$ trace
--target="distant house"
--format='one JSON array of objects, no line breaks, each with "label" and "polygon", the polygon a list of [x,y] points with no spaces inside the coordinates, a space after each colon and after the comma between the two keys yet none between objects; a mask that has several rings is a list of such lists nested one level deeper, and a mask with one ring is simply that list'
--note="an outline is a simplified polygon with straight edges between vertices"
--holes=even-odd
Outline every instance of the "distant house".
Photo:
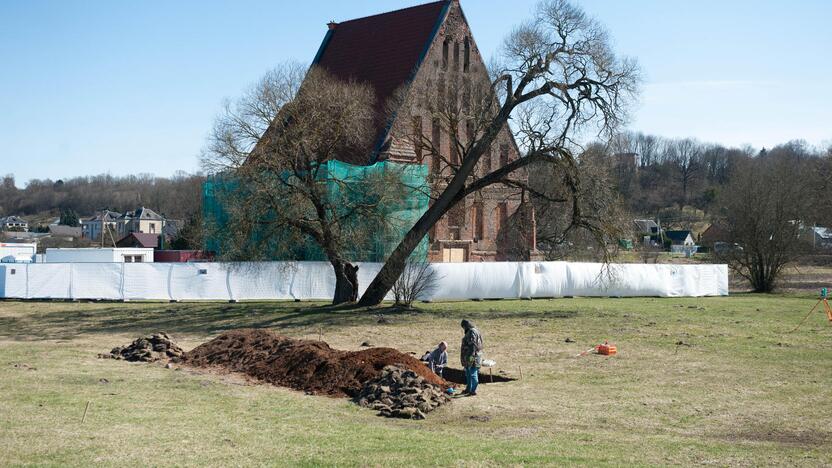
[{"label": "distant house", "polygon": [[114,237],[118,237],[118,219],[122,216],[120,213],[107,210],[103,210],[92,217],[82,221],[81,226],[83,238],[94,240],[102,240],[102,234],[107,230]]},{"label": "distant house", "polygon": [[162,234],[165,224],[165,219],[160,215],[148,208],[142,207],[132,212],[128,211],[119,217],[118,222],[118,233],[122,236],[135,232],[139,233]]},{"label": "distant house", "polygon": [[658,224],[654,221],[649,219],[634,219],[635,230],[638,235],[654,235],[659,233],[659,228]]},{"label": "distant house", "polygon": [[132,232],[116,242],[116,247],[125,248],[151,248],[155,249],[160,247],[159,243],[160,239],[160,234],[148,233]]},{"label": "distant house", "polygon": [[[134,211],[129,211],[122,214],[113,211],[105,210],[86,220],[82,221],[82,237],[94,240],[100,240],[105,225],[114,239],[123,238],[132,233],[162,234],[165,224],[165,219],[149,208],[142,207]],[[105,232],[104,242],[113,242]]]},{"label": "distant house", "polygon": [[57,237],[78,238],[82,237],[82,227],[76,227],[57,224],[50,224],[48,227],[50,233],[53,237]]},{"label": "distant house", "polygon": [[184,224],[182,220],[166,219],[165,220],[164,226],[162,231],[166,241],[170,241],[178,237],[179,231]]},{"label": "distant house", "polygon": [[712,224],[699,236],[699,244],[704,247],[713,248],[716,243],[724,243],[729,241],[729,235],[728,230],[718,224]]},{"label": "distant house", "polygon": [[215,254],[211,252],[196,250],[158,250],[154,252],[154,261],[162,263],[202,262],[210,261],[214,261]]},{"label": "distant house", "polygon": [[813,247],[821,249],[832,249],[832,229],[824,227],[812,227],[813,235]]},{"label": "distant house", "polygon": [[661,230],[659,226],[655,221],[648,219],[636,219],[633,221],[634,225],[634,231],[640,242],[646,245],[649,244],[653,245],[660,244],[660,234]]},{"label": "distant house", "polygon": [[17,216],[9,216],[0,218],[0,231],[23,232],[28,232],[29,229],[28,222],[21,218]]},{"label": "distant house", "polygon": [[695,245],[695,241],[692,236],[691,231],[687,230],[669,230],[664,232],[664,237],[670,240],[672,245],[674,245],[690,247]]},{"label": "distant house", "polygon": [[665,239],[670,241],[670,251],[675,254],[683,254],[688,257],[689,257],[696,253],[698,249],[698,247],[695,243],[692,233],[688,230],[670,230],[662,232]]}]

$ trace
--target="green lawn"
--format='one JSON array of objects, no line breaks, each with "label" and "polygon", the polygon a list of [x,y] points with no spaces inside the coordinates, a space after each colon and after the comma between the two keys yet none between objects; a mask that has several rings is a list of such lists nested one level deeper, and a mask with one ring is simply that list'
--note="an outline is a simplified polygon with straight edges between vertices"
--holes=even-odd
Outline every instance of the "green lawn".
[{"label": "green lawn", "polygon": [[[386,323],[378,323],[377,311],[335,312],[304,303],[124,303],[68,303],[0,302],[0,466],[25,464],[54,465],[286,465],[535,465],[558,464],[629,465],[715,464],[720,465],[831,465],[832,457],[832,325],[818,312],[796,333],[789,333],[816,301],[810,297],[741,295],[727,298],[683,299],[572,299],[424,304],[420,312],[387,312]],[[458,399],[420,421],[386,420],[345,400],[313,396],[281,388],[247,382],[241,377],[99,359],[95,355],[154,331],[168,331],[186,350],[225,330],[241,327],[267,327],[289,336],[315,338],[322,329],[324,339],[339,349],[358,349],[361,342],[420,353],[442,339],[449,341],[454,364],[461,334],[458,323],[463,317],[475,321],[485,336],[487,357],[496,360],[500,369],[523,380],[483,386],[478,397]],[[618,344],[619,356],[574,356],[606,338]],[[91,403],[84,423],[82,419],[87,401]]]}]

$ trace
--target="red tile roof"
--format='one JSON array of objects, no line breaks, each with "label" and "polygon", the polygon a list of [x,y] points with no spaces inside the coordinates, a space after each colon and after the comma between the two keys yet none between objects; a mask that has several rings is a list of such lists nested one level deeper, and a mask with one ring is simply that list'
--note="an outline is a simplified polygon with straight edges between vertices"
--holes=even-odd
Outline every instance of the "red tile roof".
[{"label": "red tile roof", "polygon": [[157,248],[159,245],[159,234],[147,233],[133,232],[116,242],[117,247],[129,247],[152,248]]},{"label": "red tile roof", "polygon": [[379,142],[387,135],[387,123],[383,111],[389,98],[403,85],[411,80],[424,57],[450,1],[440,1],[339,23],[329,29],[314,62],[341,80],[352,80],[369,83],[375,90],[379,112],[378,134]]}]

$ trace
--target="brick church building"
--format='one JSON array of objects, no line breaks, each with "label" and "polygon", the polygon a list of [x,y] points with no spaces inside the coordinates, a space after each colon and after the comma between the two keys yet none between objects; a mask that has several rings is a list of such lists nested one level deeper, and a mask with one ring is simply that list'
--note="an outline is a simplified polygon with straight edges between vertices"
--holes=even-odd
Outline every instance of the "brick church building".
[{"label": "brick church building", "polygon": [[[377,15],[337,23],[331,22],[313,63],[338,78],[368,83],[375,90],[378,108],[377,135],[375,151],[365,161],[363,155],[348,163],[371,164],[383,160],[422,164],[427,164],[433,190],[440,190],[452,172],[448,164],[459,164],[459,156],[446,130],[423,104],[424,98],[407,95],[417,89],[444,94],[454,85],[460,90],[474,81],[489,79],[485,65],[458,0],[435,2]],[[428,259],[433,262],[452,262],[510,260],[527,260],[535,254],[534,215],[531,205],[520,191],[500,185],[492,185],[470,196],[449,211],[430,232]],[[519,157],[519,151],[511,133],[504,127],[488,154],[484,155],[476,170],[481,175]],[[413,136],[415,132],[424,136],[441,154],[426,151]],[[458,140],[464,143],[466,131],[459,131]],[[526,180],[526,173],[514,176]]]}]

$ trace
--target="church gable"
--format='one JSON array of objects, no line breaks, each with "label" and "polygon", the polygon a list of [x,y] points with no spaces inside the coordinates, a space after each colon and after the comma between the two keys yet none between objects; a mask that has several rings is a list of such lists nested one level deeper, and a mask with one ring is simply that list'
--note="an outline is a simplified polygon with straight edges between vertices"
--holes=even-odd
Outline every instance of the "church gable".
[{"label": "church gable", "polygon": [[[426,105],[426,94],[433,93],[441,99],[450,99],[455,90],[461,106],[465,106],[464,100],[469,99],[462,90],[473,83],[488,85],[490,78],[485,64],[459,2],[451,1],[444,17],[412,82],[408,84],[402,106],[395,114],[395,121],[384,145],[381,158],[403,161],[426,163],[431,166],[433,172],[444,172],[437,166],[438,158],[431,157],[427,149],[421,150],[416,143],[420,135],[431,140],[433,145],[440,148],[444,159],[451,161],[455,160],[446,126],[438,123]],[[479,170],[486,170],[518,157],[518,151],[512,135],[507,128],[502,131],[492,151],[493,160],[484,156]],[[464,142],[467,138],[465,125],[461,123],[457,138]],[[437,123],[440,128],[437,135]]]},{"label": "church gable", "polygon": [[[449,1],[439,1],[395,11],[337,23],[330,23],[328,32],[313,63],[341,80],[352,80],[369,84],[375,92],[377,101],[377,148],[381,146],[388,132],[390,116],[398,91],[407,87],[425,56],[426,50],[451,4]],[[369,160],[358,160],[350,162],[367,165]]]}]

